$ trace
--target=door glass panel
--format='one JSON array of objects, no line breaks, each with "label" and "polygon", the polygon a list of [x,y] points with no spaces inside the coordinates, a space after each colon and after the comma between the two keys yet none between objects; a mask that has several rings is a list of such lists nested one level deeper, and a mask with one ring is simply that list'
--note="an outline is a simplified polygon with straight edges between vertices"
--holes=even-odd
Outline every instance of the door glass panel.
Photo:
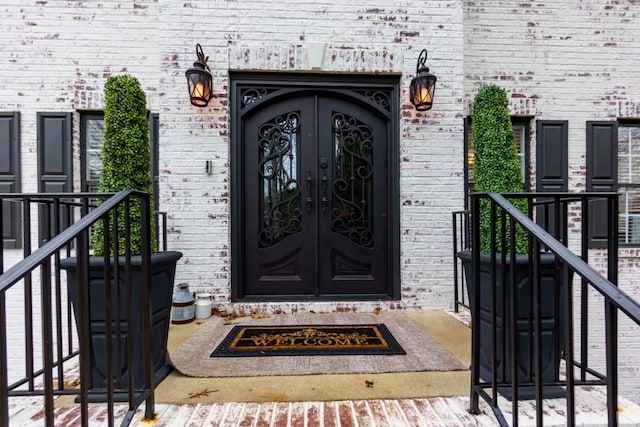
[{"label": "door glass panel", "polygon": [[372,190],[373,166],[372,162],[373,152],[373,133],[370,127],[358,120],[345,114],[333,112],[332,116],[333,138],[334,148],[333,169],[334,173],[332,185],[332,231],[345,235],[358,245],[365,247],[373,247],[374,240],[372,219],[373,197]]},{"label": "door glass panel", "polygon": [[259,168],[261,192],[260,203],[261,218],[259,232],[259,241],[260,247],[269,247],[279,242],[288,236],[301,231],[300,191],[299,184],[300,180],[298,168],[300,155],[299,140],[300,112],[291,112],[286,115],[279,116],[261,125],[258,130]]}]

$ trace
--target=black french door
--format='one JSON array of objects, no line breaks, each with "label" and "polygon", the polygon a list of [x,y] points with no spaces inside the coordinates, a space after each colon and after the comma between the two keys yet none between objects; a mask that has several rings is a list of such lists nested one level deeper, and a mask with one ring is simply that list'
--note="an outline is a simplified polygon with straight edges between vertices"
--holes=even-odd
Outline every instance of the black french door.
[{"label": "black french door", "polygon": [[238,142],[240,146],[241,170],[233,188],[242,194],[239,205],[241,230],[233,235],[241,267],[234,270],[239,275],[234,282],[240,298],[267,299],[281,298],[302,299],[359,298],[389,298],[393,295],[391,235],[393,225],[390,198],[389,157],[391,131],[389,118],[375,109],[335,92],[305,90],[278,97],[241,116]]}]

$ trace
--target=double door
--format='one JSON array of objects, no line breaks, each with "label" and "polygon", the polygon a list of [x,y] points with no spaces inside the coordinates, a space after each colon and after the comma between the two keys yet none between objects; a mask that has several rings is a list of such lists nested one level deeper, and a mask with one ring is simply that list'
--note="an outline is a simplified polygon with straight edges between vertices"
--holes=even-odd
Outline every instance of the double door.
[{"label": "double door", "polygon": [[243,117],[241,122],[242,182],[238,183],[242,192],[240,238],[235,243],[241,245],[240,296],[247,298],[289,297],[295,299],[325,299],[335,297],[371,298],[391,296],[392,290],[390,272],[390,217],[388,159],[390,130],[388,118],[361,104],[337,95],[304,92],[268,103]]}]

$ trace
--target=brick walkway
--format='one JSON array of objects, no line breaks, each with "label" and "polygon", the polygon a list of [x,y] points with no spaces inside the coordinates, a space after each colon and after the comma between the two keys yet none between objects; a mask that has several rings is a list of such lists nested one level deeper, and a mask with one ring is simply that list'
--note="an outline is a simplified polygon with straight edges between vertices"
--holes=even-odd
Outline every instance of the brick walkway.
[{"label": "brick walkway", "polygon": [[[469,398],[456,397],[450,398],[404,399],[314,402],[219,403],[215,404],[196,404],[180,405],[156,404],[156,421],[143,421],[144,408],[140,408],[136,413],[130,425],[136,427],[150,426],[185,427],[215,426],[236,427],[348,427],[363,426],[396,427],[441,426],[447,427],[466,426],[494,426],[498,425],[490,415],[471,416],[467,411]],[[42,425],[44,416],[41,405],[35,403],[35,399],[23,399],[20,404],[11,404],[10,427]],[[56,408],[54,425],[63,427],[80,425],[80,411],[78,406]],[[107,425],[107,414],[105,405],[93,406],[89,407],[90,427]],[[119,425],[125,414],[125,407],[117,406],[114,425]]]},{"label": "brick walkway", "polygon": [[[468,413],[468,397],[435,398],[418,399],[380,399],[345,401],[309,402],[287,402],[190,404],[182,405],[156,404],[156,419],[152,421],[143,421],[144,408],[138,409],[130,425],[134,427],[158,426],[179,427],[223,426],[228,427],[365,427],[427,427],[498,426],[489,407],[481,400],[482,414],[475,416]],[[576,408],[577,424],[584,426],[607,426],[607,420],[604,408],[604,394],[594,388],[577,393],[578,404]],[[44,416],[41,400],[34,398],[12,399],[10,406],[10,427],[42,425]],[[545,426],[565,426],[566,402],[560,399],[545,401]],[[621,398],[619,414],[619,426],[640,427],[640,407]],[[64,427],[80,425],[80,411],[77,405],[56,408],[54,425]],[[535,426],[535,402],[531,401],[519,404],[520,427]],[[95,427],[107,425],[107,414],[105,405],[92,405],[89,409],[89,425]],[[126,408],[122,406],[116,406],[114,424],[119,425],[124,417]],[[504,402],[505,418],[510,422],[509,404]]]},{"label": "brick walkway", "polygon": [[[305,402],[238,403],[190,405],[158,405],[159,420],[154,426],[189,426],[193,427],[206,426],[304,427],[319,426],[329,427],[376,426],[400,427],[405,426],[496,426],[496,422],[486,415],[473,417],[466,411],[467,405],[464,398],[431,398],[426,399],[377,400],[357,401]],[[131,425],[140,427],[149,424],[141,421],[137,421]]]}]

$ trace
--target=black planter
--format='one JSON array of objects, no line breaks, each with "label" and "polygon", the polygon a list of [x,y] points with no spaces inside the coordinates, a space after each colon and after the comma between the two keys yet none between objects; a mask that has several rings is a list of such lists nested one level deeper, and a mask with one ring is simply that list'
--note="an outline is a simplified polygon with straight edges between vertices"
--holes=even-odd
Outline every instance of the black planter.
[{"label": "black planter", "polygon": [[[127,319],[128,294],[124,273],[125,257],[120,257],[119,262],[121,271],[118,283],[118,290],[112,288],[111,293],[114,299],[119,294],[120,320],[120,339],[121,355],[120,360],[114,359],[113,369],[114,375],[120,375],[124,388],[128,382],[129,370],[133,372],[134,388],[144,386],[142,336],[142,311],[135,308],[142,306],[141,267],[141,256],[131,256],[131,283],[133,287],[132,300],[134,310],[132,319]],[[152,310],[152,331],[154,379],[156,384],[160,382],[171,372],[172,368],[167,362],[167,342],[176,265],[183,253],[172,251],[151,254],[151,284],[150,294]],[[89,257],[89,307],[91,343],[90,353],[91,357],[91,367],[92,391],[103,391],[107,389],[106,366],[105,305],[104,298],[103,257]],[[67,271],[68,296],[73,305],[76,324],[78,328],[78,295],[77,258],[61,259],[60,266]],[[130,333],[133,337],[134,346],[133,353],[133,366],[127,366],[126,349],[126,338]],[[128,397],[126,392],[116,393],[116,401],[126,401]],[[100,397],[90,398],[91,401],[101,401]],[[116,322],[113,322],[114,338]],[[121,367],[118,373],[117,364]]]},{"label": "black planter", "polygon": [[[506,281],[510,281],[510,260],[507,256],[506,264],[502,264],[501,255],[496,255],[496,288],[497,302],[496,306],[497,364],[496,383],[511,383],[511,355],[513,346],[510,339],[511,333],[511,289],[517,289],[516,326],[516,334],[518,345],[517,366],[517,384],[534,382],[533,344],[530,340],[529,322],[532,307],[531,290],[529,279],[529,255],[516,255],[515,276],[515,287],[508,282],[504,294],[503,289]],[[542,383],[559,382],[559,371],[564,343],[564,320],[563,316],[564,284],[556,267],[556,257],[552,254],[545,253],[540,256],[540,274],[542,286],[542,293],[540,297],[542,304]],[[486,381],[491,381],[491,373],[493,360],[492,329],[492,302],[491,255],[482,253],[480,257],[480,355],[480,377]],[[470,294],[474,284],[472,270],[472,251],[461,251],[457,255],[462,262]],[[549,387],[544,397],[553,397],[563,392]],[[524,399],[531,398],[530,394],[533,390],[520,392],[520,398]]]}]

